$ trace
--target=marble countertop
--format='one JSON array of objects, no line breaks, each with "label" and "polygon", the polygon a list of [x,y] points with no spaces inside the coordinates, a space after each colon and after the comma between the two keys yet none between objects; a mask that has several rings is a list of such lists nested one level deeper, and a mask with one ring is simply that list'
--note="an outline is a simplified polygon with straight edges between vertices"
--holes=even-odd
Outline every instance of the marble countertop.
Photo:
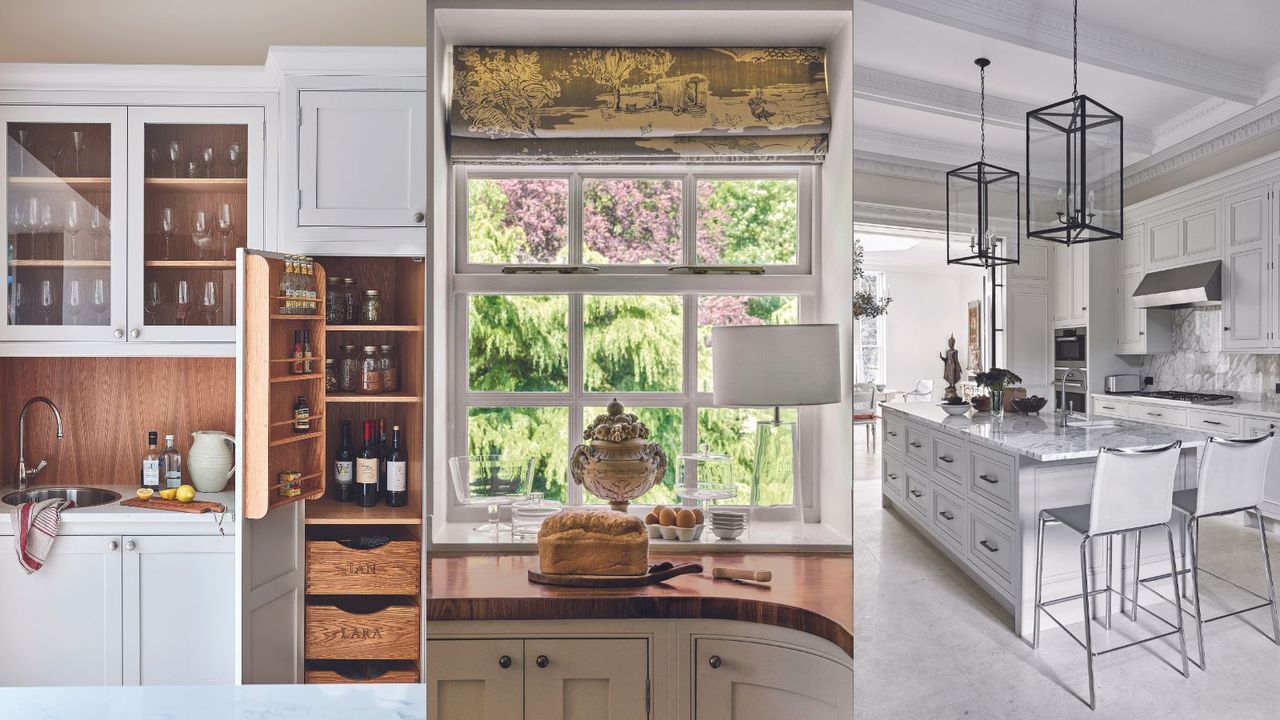
[{"label": "marble countertop", "polygon": [[0,688],[0,720],[351,720],[422,720],[425,716],[425,686],[418,684],[362,684],[358,685],[260,685],[181,687],[176,686]]},{"label": "marble countertop", "polygon": [[1280,419],[1280,400],[1272,399],[1251,401],[1238,399],[1228,405],[1200,405],[1151,397],[1141,393],[1127,394],[1092,393],[1094,398],[1103,400],[1134,401],[1172,406],[1212,412],[1221,412],[1242,415],[1262,416],[1271,419]]},{"label": "marble countertop", "polygon": [[883,412],[907,417],[954,435],[1043,462],[1094,458],[1102,447],[1131,449],[1165,445],[1181,439],[1184,447],[1200,447],[1209,435],[1198,431],[1097,416],[1089,419],[1106,425],[1092,428],[1075,427],[1057,428],[1051,412],[1038,416],[1025,416],[1009,412],[998,423],[988,414],[948,415],[943,409],[932,403],[890,403],[882,406]]},{"label": "marble countertop", "polygon": [[[119,501],[93,507],[64,510],[61,514],[60,535],[93,535],[117,532],[146,532],[152,534],[234,534],[236,519],[234,510],[236,506],[235,491],[230,489],[220,493],[197,493],[196,500],[222,503],[229,510],[221,514],[211,513],[197,514],[122,506]],[[107,489],[121,494],[121,501],[135,496],[137,485],[114,485],[95,483],[42,483],[27,487],[34,490],[42,487],[83,486]],[[0,535],[13,535],[9,511],[13,508],[6,504],[0,504]],[[0,496],[15,490],[14,486],[0,488]]]}]

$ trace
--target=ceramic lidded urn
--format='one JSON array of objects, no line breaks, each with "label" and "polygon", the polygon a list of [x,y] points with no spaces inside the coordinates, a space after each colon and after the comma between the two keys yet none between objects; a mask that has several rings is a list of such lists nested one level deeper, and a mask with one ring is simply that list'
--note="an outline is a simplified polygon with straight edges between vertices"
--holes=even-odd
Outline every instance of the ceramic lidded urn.
[{"label": "ceramic lidded urn", "polygon": [[667,459],[663,450],[658,444],[649,440],[649,430],[634,414],[626,413],[622,404],[615,399],[607,408],[607,414],[598,415],[584,431],[584,443],[575,447],[570,463],[570,472],[575,482],[583,486],[594,495],[608,501],[612,510],[626,512],[630,501],[644,494],[663,478],[667,465]]}]

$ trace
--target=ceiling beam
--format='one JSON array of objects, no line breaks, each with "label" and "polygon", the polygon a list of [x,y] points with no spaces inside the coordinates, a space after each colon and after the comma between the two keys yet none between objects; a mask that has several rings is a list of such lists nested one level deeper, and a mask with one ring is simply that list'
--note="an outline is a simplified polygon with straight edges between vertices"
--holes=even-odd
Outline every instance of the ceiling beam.
[{"label": "ceiling beam", "polygon": [[[886,157],[905,158],[931,164],[949,169],[969,164],[978,160],[977,143],[953,143],[885,131],[855,127],[854,134],[854,153]],[[1020,172],[1024,164],[1024,157],[1012,156],[988,149],[987,162]]]},{"label": "ceiling beam", "polygon": [[[1079,23],[1079,57],[1081,62],[1212,96],[1255,105],[1263,94],[1264,73],[1259,69],[1230,62],[1189,49],[1138,36],[1084,20]],[[1033,6],[1024,0],[865,0],[870,3],[916,17],[1067,58],[1072,55],[1071,14]]]},{"label": "ceiling beam", "polygon": [[[858,65],[854,69],[854,96],[858,99],[874,101],[944,116],[976,121],[980,118],[980,93]],[[989,125],[1024,131],[1026,125],[1026,112],[1035,109],[1032,105],[988,94],[986,98],[986,120]],[[1126,123],[1124,131],[1126,150],[1142,155],[1149,155],[1153,148],[1152,131]]]}]

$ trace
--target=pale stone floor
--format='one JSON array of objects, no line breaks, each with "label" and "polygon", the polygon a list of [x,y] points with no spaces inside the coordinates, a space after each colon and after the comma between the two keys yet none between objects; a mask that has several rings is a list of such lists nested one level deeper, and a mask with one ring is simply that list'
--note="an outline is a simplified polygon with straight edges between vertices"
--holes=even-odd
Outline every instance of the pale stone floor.
[{"label": "pale stone floor", "polygon": [[[1042,619],[1042,647],[1034,651],[1012,632],[1012,618],[895,511],[880,507],[880,454],[866,448],[862,428],[855,429],[855,717],[859,720],[1041,719],[1082,718],[1244,720],[1280,718],[1280,648],[1269,641],[1270,617],[1265,608],[1208,624],[1205,633],[1208,673],[1192,665],[1190,680],[1181,675],[1176,635],[1096,659],[1098,711],[1092,712],[1085,703],[1088,690],[1084,651],[1047,618]],[[1245,529],[1237,517],[1204,522],[1202,566],[1257,592],[1265,588],[1256,529]],[[1131,634],[1135,624],[1117,614],[1113,620],[1112,640]],[[1269,537],[1274,566],[1280,575],[1280,537]],[[1073,604],[1063,604],[1056,614],[1065,621],[1080,617]],[[1194,625],[1187,624],[1187,647],[1193,664],[1196,658]],[[1215,592],[1205,580],[1205,594],[1226,600],[1228,591]],[[1107,640],[1095,624],[1095,643]],[[1072,631],[1082,633],[1083,623],[1077,619]]]}]

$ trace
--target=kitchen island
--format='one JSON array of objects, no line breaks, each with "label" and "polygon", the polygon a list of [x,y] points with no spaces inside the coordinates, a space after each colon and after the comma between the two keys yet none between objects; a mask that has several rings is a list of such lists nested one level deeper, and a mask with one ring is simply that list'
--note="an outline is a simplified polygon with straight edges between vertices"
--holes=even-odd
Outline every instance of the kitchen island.
[{"label": "kitchen island", "polygon": [[[1043,508],[1088,504],[1096,456],[1101,448],[1145,448],[1183,441],[1174,488],[1195,487],[1197,453],[1209,435],[1199,431],[1115,418],[1077,418],[1066,428],[1056,427],[1051,412],[1038,417],[1007,414],[1000,420],[986,414],[951,416],[932,403],[896,403],[882,406],[882,505],[896,509],[1012,615],[1014,631],[1029,639],[1033,615],[1037,516]],[[1079,592],[1079,535],[1061,526],[1049,526],[1045,537],[1044,597],[1053,598]],[[1143,576],[1168,572],[1167,550],[1162,531],[1147,530],[1141,559]],[[1112,587],[1128,591],[1134,560],[1130,543],[1120,541],[1112,573]],[[1106,583],[1104,542],[1096,539],[1090,549],[1091,585],[1101,586]],[[1175,545],[1181,547],[1181,529],[1175,527]],[[1148,592],[1145,601],[1158,601]]]}]

